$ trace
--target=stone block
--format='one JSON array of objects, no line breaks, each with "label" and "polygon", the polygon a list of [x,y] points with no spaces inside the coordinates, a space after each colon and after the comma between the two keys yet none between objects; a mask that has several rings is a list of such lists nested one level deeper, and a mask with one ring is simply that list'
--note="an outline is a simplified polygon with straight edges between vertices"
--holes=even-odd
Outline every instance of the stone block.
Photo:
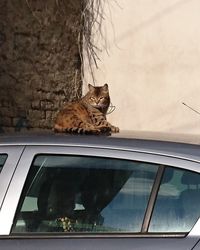
[{"label": "stone block", "polygon": [[53,102],[51,101],[46,100],[42,100],[41,102],[40,100],[41,109],[44,110],[52,110],[53,108]]},{"label": "stone block", "polygon": [[33,100],[31,104],[31,107],[32,109],[36,109],[40,110],[41,108],[40,101],[38,100]]},{"label": "stone block", "polygon": [[28,117],[27,117],[30,122],[34,121],[35,120],[40,120],[45,118],[45,112],[41,110],[29,110]]},{"label": "stone block", "polygon": [[14,126],[13,122],[11,117],[5,117],[5,116],[1,118],[1,122],[2,126],[4,126],[9,127]]}]

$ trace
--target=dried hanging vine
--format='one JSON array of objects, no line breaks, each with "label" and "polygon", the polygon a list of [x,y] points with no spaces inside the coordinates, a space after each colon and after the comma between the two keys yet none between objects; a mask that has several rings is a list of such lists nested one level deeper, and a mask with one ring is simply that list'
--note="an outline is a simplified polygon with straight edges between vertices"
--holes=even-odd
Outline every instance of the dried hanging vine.
[{"label": "dried hanging vine", "polygon": [[[96,44],[98,37],[104,38],[102,30],[102,20],[104,20],[104,14],[103,16],[104,10],[105,0],[82,0],[82,14],[81,16],[82,20],[82,24],[83,26],[81,31],[82,33],[82,37],[84,45],[85,55],[87,59],[89,66],[90,73],[93,81],[93,84],[95,84],[95,80],[93,68],[94,67],[98,68],[98,62],[100,59],[98,54],[102,51],[101,50]],[[84,62],[82,60],[82,67]],[[82,73],[84,72],[82,68]]]},{"label": "dried hanging vine", "polygon": [[[81,11],[81,19],[74,23],[65,21],[70,25],[71,29],[78,30],[78,37],[77,41],[79,48],[79,53],[81,60],[81,69],[82,79],[84,76],[84,62],[83,58],[87,59],[91,76],[94,84],[95,84],[94,68],[98,68],[98,64],[100,60],[99,54],[101,53],[103,49],[107,51],[107,42],[105,33],[102,24],[105,19],[105,8],[109,9],[110,15],[112,15],[110,11],[112,7],[113,2],[118,5],[116,0],[80,0],[82,10]],[[28,7],[33,16],[40,25],[43,26],[48,16],[50,16],[49,21],[53,19],[53,15],[60,13],[67,21],[67,15],[65,15],[65,10],[66,6],[75,6],[75,0],[67,0],[67,2],[64,0],[55,0],[55,4],[54,13],[49,10],[48,2],[43,2],[44,6],[44,15],[39,17],[34,11],[31,4],[32,0],[25,0]],[[98,43],[99,40],[102,43]],[[83,54],[83,49],[84,51],[84,57]]]},{"label": "dried hanging vine", "polygon": [[[105,29],[103,29],[103,22],[106,18],[109,18],[112,24],[111,10],[112,8],[112,3],[119,6],[116,0],[82,0],[83,5],[82,16],[81,14],[82,22],[83,26],[81,31],[82,33],[82,38],[84,45],[85,55],[88,61],[90,73],[92,77],[93,83],[95,85],[94,67],[98,69],[98,63],[100,60],[100,56],[98,55],[102,52],[103,48],[108,54],[107,38],[105,33]],[[109,16],[107,17],[106,16],[105,9],[108,9]],[[83,62],[82,60],[82,64],[83,66]],[[101,43],[98,42],[101,41]]]}]

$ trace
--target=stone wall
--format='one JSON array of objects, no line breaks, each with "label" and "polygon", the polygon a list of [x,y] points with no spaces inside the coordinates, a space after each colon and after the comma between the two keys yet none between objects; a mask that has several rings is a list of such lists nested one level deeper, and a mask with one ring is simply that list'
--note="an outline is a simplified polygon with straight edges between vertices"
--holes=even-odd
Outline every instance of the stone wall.
[{"label": "stone wall", "polygon": [[0,132],[5,131],[17,131],[26,128],[37,130],[44,129],[51,129],[54,117],[56,113],[66,100],[73,100],[81,96],[81,88],[82,86],[80,70],[81,66],[80,53],[79,55],[81,40],[81,0],[47,0],[43,1],[39,0],[1,0],[0,3]]}]

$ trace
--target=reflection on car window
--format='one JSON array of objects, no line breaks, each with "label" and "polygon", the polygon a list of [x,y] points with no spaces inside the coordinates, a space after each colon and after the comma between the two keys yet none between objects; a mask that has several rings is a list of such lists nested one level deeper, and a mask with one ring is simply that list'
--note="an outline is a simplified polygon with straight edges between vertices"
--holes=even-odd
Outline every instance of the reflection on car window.
[{"label": "reflection on car window", "polygon": [[166,168],[162,181],[155,206],[149,230],[151,232],[189,232],[192,228],[199,217],[200,213],[200,174],[189,171],[172,168],[168,167],[170,168]]},{"label": "reflection on car window", "polygon": [[1,172],[7,158],[7,154],[0,154],[0,172]]},{"label": "reflection on car window", "polygon": [[91,157],[70,156],[40,155],[35,158],[28,175],[18,207],[13,226],[12,233],[37,232],[101,232],[140,232],[145,212],[151,191],[156,175],[158,169],[157,165],[118,159]]}]

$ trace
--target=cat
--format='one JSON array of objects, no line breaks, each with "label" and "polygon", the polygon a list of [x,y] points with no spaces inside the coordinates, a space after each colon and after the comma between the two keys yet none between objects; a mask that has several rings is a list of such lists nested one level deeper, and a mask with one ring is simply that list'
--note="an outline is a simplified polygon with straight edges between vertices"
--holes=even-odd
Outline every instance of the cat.
[{"label": "cat", "polygon": [[112,125],[106,120],[106,114],[110,104],[110,99],[108,85],[106,84],[97,87],[90,84],[88,84],[89,91],[80,99],[76,101],[66,103],[61,111],[59,111],[55,120],[54,129],[55,132],[75,133],[86,134],[92,134],[109,133],[113,132],[114,133],[119,133],[119,128]]}]

